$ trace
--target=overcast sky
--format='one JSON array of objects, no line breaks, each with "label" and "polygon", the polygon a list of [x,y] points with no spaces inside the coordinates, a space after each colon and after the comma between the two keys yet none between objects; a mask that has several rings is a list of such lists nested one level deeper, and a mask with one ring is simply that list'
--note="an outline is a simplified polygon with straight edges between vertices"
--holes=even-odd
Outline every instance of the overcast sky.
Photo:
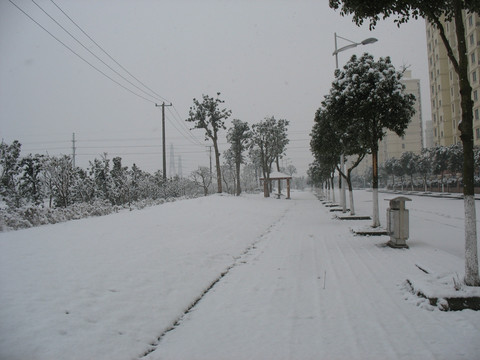
[{"label": "overcast sky", "polygon": [[[381,22],[371,33],[367,26],[359,27],[328,7],[328,0],[253,0],[249,1],[191,0],[34,0],[11,0],[52,34],[50,35],[7,0],[0,0],[0,137],[8,143],[16,139],[22,142],[24,153],[72,154],[72,133],[76,138],[76,164],[83,167],[106,151],[109,158],[121,156],[125,165],[131,166],[134,161],[141,169],[152,172],[161,168],[161,110],[155,103],[172,102],[174,107],[166,108],[167,124],[167,151],[174,144],[176,168],[181,155],[184,177],[200,165],[208,166],[209,158],[202,130],[187,131],[190,124],[184,122],[193,99],[221,92],[225,107],[232,110],[232,119],[237,118],[252,124],[272,115],[290,121],[289,135],[290,143],[284,163],[296,165],[300,175],[305,174],[312,157],[309,150],[309,137],[315,112],[331,84],[335,67],[334,48],[334,33],[357,42],[369,37],[376,37],[378,42],[339,53],[340,67],[354,54],[360,55],[366,51],[377,57],[390,56],[395,66],[409,65],[414,78],[421,78],[424,122],[430,118],[425,26],[424,20],[414,21],[399,28],[390,21]],[[58,22],[86,47],[131,82],[126,81],[91,54],[56,24],[45,12]],[[100,50],[81,30],[88,34],[119,64],[150,89],[145,88]],[[71,52],[66,45],[87,61],[90,65]],[[221,149],[225,151],[228,146],[223,139]],[[338,48],[349,44],[339,40]],[[81,29],[74,25],[65,15],[69,16]]]}]

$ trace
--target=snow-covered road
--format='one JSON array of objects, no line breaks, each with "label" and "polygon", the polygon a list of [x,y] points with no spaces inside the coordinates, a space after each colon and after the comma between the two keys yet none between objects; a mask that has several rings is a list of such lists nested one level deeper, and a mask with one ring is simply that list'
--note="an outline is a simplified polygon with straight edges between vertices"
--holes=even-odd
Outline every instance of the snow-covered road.
[{"label": "snow-covered road", "polygon": [[[411,210],[410,250],[396,250],[382,246],[389,237],[359,237],[352,234],[349,229],[369,222],[332,220],[332,214],[309,192],[293,192],[291,201],[264,199],[260,194],[241,197],[216,196],[176,202],[142,210],[0,234],[0,359],[117,359],[350,359],[478,359],[480,352],[480,311],[442,312],[411,296],[402,286],[406,279],[423,275],[417,265],[437,273],[463,273],[463,201],[415,197],[408,205]],[[371,214],[371,193],[359,191],[356,196],[358,214]],[[384,199],[393,195],[381,194],[381,220],[387,203]]]},{"label": "snow-covered road", "polygon": [[405,291],[400,286],[409,274],[421,271],[414,265],[418,262],[431,267],[447,262],[458,261],[458,267],[463,263],[444,252],[431,249],[397,250],[380,246],[385,242],[385,237],[353,237],[349,230],[350,223],[331,220],[332,214],[325,208],[320,208],[311,193],[296,193],[288,212],[269,232],[241,264],[232,269],[198,304],[179,326],[162,338],[157,350],[148,355],[148,359],[393,359],[473,359],[480,354],[480,315],[471,311],[453,313],[433,312],[420,308],[405,300]]}]

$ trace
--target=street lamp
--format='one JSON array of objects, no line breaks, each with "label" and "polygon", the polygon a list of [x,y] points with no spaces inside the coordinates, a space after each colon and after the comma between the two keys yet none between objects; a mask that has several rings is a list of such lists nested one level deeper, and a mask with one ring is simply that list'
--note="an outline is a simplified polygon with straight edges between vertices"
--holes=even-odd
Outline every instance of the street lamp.
[{"label": "street lamp", "polygon": [[[379,40],[375,38],[368,38],[360,42],[355,42],[337,35],[335,31],[334,35],[335,51],[331,54],[335,56],[336,64],[336,69],[338,69],[338,53],[349,49],[357,47],[359,45],[366,45],[374,43]],[[342,210],[345,214],[346,210],[346,195],[345,182],[344,178],[340,174],[341,182],[341,194]],[[340,48],[337,48],[337,38],[350,42],[351,43]],[[342,173],[345,173],[345,167],[343,153],[340,159],[340,166]]]},{"label": "street lamp", "polygon": [[[336,69],[338,69],[338,53],[355,47],[359,45],[366,45],[374,43],[379,40],[375,38],[368,38],[360,42],[355,42],[337,35],[335,32],[334,34],[335,50],[332,55],[335,55],[336,61]],[[342,47],[338,49],[337,46],[337,38],[350,42],[350,44]]]}]

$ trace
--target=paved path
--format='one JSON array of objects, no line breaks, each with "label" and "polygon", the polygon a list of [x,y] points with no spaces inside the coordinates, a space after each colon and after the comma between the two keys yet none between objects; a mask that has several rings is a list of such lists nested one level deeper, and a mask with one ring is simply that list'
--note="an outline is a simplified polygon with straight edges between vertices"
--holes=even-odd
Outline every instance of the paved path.
[{"label": "paved path", "polygon": [[451,312],[429,311],[406,300],[405,290],[401,286],[408,276],[420,270],[414,265],[420,263],[429,268],[439,268],[446,262],[462,268],[462,261],[448,253],[421,247],[403,251],[382,247],[387,237],[354,237],[348,229],[353,223],[333,220],[330,212],[310,193],[297,193],[288,211],[274,224],[249,253],[220,280],[182,320],[180,324],[162,338],[156,350],[147,355],[147,359],[420,359],[464,359],[463,354],[480,354],[480,314],[473,312]]}]

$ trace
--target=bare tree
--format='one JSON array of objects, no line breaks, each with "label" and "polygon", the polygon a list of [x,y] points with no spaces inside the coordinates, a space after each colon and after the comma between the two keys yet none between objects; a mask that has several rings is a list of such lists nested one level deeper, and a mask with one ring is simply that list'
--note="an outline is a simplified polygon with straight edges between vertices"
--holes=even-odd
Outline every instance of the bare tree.
[{"label": "bare tree", "polygon": [[193,171],[191,175],[193,182],[198,186],[202,187],[204,192],[204,196],[207,196],[209,192],[209,188],[212,183],[212,179],[209,168],[200,166],[197,170]]}]

